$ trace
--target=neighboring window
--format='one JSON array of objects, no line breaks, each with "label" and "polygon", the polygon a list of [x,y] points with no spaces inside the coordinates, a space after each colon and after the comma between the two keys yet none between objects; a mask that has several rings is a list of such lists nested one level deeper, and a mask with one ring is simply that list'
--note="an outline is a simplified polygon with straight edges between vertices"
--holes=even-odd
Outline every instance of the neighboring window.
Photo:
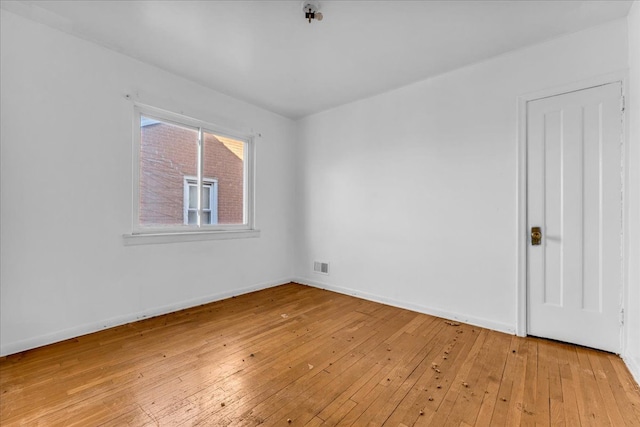
[{"label": "neighboring window", "polygon": [[[201,224],[218,224],[218,192],[217,181],[212,179],[204,178],[202,186],[202,213]],[[191,225],[197,225],[197,216],[198,212],[197,205],[197,179],[193,178],[186,178],[184,185],[184,224]]]},{"label": "neighboring window", "polygon": [[253,229],[252,196],[252,138],[218,130],[215,126],[185,117],[146,107],[136,107],[137,136],[136,140],[137,174],[134,233],[145,233],[195,231],[234,230]]}]

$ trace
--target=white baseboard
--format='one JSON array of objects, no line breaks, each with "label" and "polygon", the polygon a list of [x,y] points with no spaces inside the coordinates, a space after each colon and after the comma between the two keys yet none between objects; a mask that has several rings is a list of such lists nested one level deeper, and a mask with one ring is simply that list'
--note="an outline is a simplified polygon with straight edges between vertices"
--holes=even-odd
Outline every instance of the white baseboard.
[{"label": "white baseboard", "polygon": [[634,378],[636,383],[640,385],[640,358],[636,358],[629,356],[621,356],[627,367]]},{"label": "white baseboard", "polygon": [[461,322],[513,335],[517,334],[515,325],[512,325],[487,319],[475,317],[410,302],[397,300],[370,293],[333,285],[304,278],[295,278],[291,281],[298,283],[360,298],[417,312]]},{"label": "white baseboard", "polygon": [[144,319],[158,316],[224,299],[231,297],[269,288],[290,282],[292,280],[285,279],[266,282],[239,289],[235,289],[210,295],[163,306],[149,309],[139,312],[115,317],[100,321],[85,324],[59,331],[10,343],[2,343],[0,346],[0,357],[13,354],[84,335],[106,329],[122,325]]}]

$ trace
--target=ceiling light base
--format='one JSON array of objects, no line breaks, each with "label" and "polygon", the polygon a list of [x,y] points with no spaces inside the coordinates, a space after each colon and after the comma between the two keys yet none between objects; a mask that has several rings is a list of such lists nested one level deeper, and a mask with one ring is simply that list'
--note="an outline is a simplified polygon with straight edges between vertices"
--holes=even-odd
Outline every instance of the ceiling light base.
[{"label": "ceiling light base", "polygon": [[322,21],[323,17],[323,13],[319,12],[320,8],[319,2],[315,0],[307,0],[302,3],[302,9],[305,15],[305,18],[310,24],[312,20]]}]

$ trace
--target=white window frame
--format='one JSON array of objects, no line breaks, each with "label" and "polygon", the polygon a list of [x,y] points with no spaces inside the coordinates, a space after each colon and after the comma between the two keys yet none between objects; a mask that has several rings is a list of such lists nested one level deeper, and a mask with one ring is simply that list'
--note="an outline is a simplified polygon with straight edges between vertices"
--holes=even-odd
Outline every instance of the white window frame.
[{"label": "white window frame", "polygon": [[[214,225],[218,223],[218,183],[217,179],[207,178],[203,178],[202,180],[203,189],[205,186],[210,188],[209,199],[210,197],[209,203],[210,209],[206,210],[202,209],[203,212],[207,211],[210,212],[210,218],[211,222],[207,225]],[[190,210],[189,206],[190,196],[189,187],[195,183],[197,188],[197,177],[191,176],[184,176],[184,188],[183,211],[183,220],[185,225],[188,225],[188,215]]]},{"label": "white window frame", "polygon": [[[132,245],[156,243],[167,243],[185,241],[258,237],[260,233],[255,226],[255,146],[253,134],[237,132],[217,126],[207,122],[146,105],[135,103],[134,107],[132,161],[133,159],[132,182],[132,233],[123,235],[125,245]],[[140,212],[140,191],[139,184],[140,176],[141,116],[184,127],[191,128],[198,131],[199,138],[198,145],[197,171],[198,176],[189,178],[195,178],[200,189],[203,182],[212,181],[202,177],[203,165],[202,151],[203,133],[209,133],[227,137],[244,142],[243,169],[243,224],[214,224],[155,226],[143,226],[139,224]],[[199,199],[198,208],[200,214],[202,207]]]}]

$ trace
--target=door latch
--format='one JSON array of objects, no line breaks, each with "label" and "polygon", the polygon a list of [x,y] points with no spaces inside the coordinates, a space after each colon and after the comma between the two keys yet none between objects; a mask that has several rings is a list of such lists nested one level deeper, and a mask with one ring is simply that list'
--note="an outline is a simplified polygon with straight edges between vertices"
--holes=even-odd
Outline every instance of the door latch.
[{"label": "door latch", "polygon": [[531,244],[534,245],[540,245],[542,236],[541,229],[540,227],[532,227],[531,230]]}]

